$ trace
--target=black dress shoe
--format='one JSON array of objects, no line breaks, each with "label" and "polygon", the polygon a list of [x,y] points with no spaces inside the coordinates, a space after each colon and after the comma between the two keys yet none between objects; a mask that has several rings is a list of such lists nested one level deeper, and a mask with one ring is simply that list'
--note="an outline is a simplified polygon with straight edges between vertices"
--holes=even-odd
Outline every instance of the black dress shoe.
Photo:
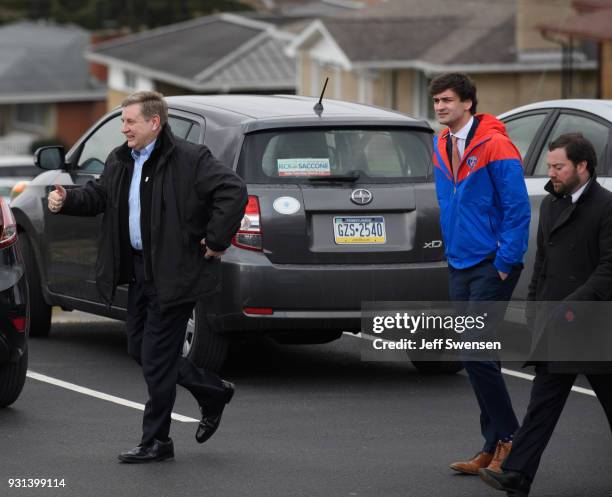
[{"label": "black dress shoe", "polygon": [[514,471],[503,470],[500,472],[495,472],[485,468],[479,470],[479,475],[482,480],[490,486],[498,490],[505,491],[508,497],[528,497],[531,483],[522,473]]},{"label": "black dress shoe", "polygon": [[200,410],[202,414],[202,417],[197,429],[195,437],[198,443],[203,443],[210,439],[216,431],[220,423],[222,415],[225,405],[230,402],[234,394],[235,388],[233,383],[223,380],[222,379],[224,388],[224,402],[220,409],[212,413],[208,413],[204,406],[200,405]]},{"label": "black dress shoe", "polygon": [[167,442],[163,442],[156,440],[151,444],[145,445],[141,444],[131,450],[119,454],[118,459],[124,463],[143,463],[161,461],[174,458],[174,452],[172,439],[169,438]]}]

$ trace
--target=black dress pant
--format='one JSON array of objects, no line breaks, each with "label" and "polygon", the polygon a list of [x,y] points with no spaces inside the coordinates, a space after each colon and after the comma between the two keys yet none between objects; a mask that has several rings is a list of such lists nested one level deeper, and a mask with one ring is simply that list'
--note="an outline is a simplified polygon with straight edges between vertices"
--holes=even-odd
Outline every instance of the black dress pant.
[{"label": "black dress pant", "polygon": [[129,285],[127,317],[126,323],[129,354],[141,365],[148,389],[149,399],[146,404],[143,419],[143,427],[142,444],[150,444],[155,439],[165,442],[169,436],[171,416],[175,400],[177,383],[184,387],[192,393],[200,405],[209,412],[221,409],[223,405],[224,390],[221,379],[215,374],[199,368],[181,354],[185,337],[186,327],[194,307],[194,303],[182,304],[170,308],[160,309],[156,290],[152,281],[144,281],[144,261],[141,255],[134,255],[135,280]]},{"label": "black dress pant", "polygon": [[[573,374],[558,374],[548,373],[545,367],[536,367],[536,375],[533,385],[529,405],[522,425],[515,435],[512,450],[502,466],[503,469],[521,472],[531,480],[535,477],[543,453],[551,437],[565,404],[577,375]],[[586,375],[604,410],[612,431],[612,375],[608,374],[594,375]]]}]

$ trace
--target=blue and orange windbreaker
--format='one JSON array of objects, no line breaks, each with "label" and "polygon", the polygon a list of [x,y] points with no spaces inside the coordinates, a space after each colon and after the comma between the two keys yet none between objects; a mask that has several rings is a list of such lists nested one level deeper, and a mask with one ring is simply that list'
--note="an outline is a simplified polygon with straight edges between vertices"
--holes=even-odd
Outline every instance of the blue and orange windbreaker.
[{"label": "blue and orange windbreaker", "polygon": [[491,115],[478,114],[474,116],[479,122],[472,139],[465,150],[458,171],[456,185],[446,150],[449,133],[448,128],[434,138],[434,157],[436,190],[440,209],[441,225],[448,262],[453,267],[459,269],[469,268],[489,257],[493,257],[495,267],[502,272],[509,273],[513,265],[521,264],[528,245],[530,214],[530,205],[522,170],[520,154],[508,136],[503,123]]}]

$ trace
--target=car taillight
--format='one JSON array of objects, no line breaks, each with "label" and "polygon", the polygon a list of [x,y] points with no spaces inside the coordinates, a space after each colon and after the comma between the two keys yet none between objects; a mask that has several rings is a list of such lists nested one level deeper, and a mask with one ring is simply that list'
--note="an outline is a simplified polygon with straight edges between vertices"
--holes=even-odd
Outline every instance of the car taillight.
[{"label": "car taillight", "polygon": [[260,208],[257,196],[249,195],[248,201],[243,219],[242,218],[241,226],[232,240],[232,244],[237,247],[250,250],[258,251],[262,251],[262,231],[260,221]]},{"label": "car taillight", "polygon": [[19,318],[14,318],[11,320],[17,332],[21,332],[21,333],[25,332],[27,322],[26,317],[17,317]]},{"label": "car taillight", "polygon": [[17,230],[15,220],[9,206],[4,199],[0,198],[0,249],[4,248],[14,243],[17,238]]}]

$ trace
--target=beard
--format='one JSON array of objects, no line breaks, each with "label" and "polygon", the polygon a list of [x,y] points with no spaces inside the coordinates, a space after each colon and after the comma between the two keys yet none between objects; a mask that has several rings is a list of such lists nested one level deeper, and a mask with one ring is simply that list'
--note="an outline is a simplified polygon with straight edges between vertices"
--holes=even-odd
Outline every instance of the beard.
[{"label": "beard", "polygon": [[553,187],[556,193],[562,195],[569,195],[575,191],[580,185],[580,179],[577,174],[574,178],[568,179],[565,183],[561,182],[553,182]]}]

